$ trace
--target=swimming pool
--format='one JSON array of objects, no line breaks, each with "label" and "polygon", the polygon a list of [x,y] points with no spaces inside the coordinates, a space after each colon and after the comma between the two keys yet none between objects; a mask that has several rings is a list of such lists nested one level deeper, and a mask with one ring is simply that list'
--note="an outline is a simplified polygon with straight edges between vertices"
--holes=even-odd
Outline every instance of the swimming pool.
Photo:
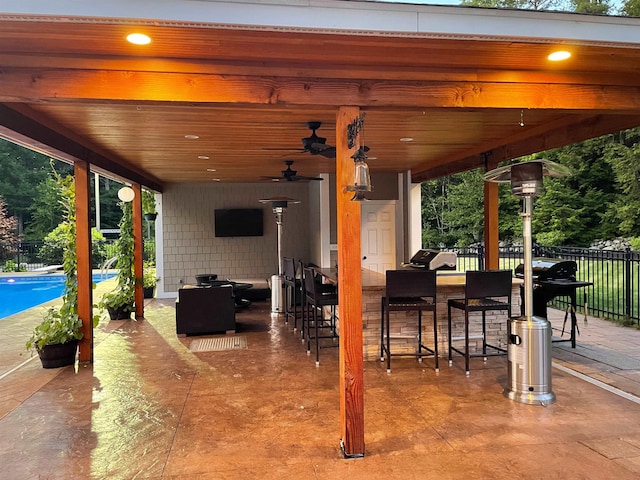
[{"label": "swimming pool", "polygon": [[[0,277],[0,319],[19,312],[36,306],[62,296],[64,285],[64,274],[47,274],[45,275],[21,275]],[[93,282],[98,283],[103,280],[113,277],[115,273],[111,273],[107,275],[93,274]]]}]

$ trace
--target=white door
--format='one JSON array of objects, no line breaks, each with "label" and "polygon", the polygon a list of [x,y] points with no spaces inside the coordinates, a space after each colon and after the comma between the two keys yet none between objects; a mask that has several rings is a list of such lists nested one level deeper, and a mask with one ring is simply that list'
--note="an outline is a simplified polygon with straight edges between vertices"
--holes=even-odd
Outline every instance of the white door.
[{"label": "white door", "polygon": [[382,273],[389,269],[396,269],[396,240],[395,215],[396,207],[394,201],[373,201],[361,203],[361,241],[362,267]]}]

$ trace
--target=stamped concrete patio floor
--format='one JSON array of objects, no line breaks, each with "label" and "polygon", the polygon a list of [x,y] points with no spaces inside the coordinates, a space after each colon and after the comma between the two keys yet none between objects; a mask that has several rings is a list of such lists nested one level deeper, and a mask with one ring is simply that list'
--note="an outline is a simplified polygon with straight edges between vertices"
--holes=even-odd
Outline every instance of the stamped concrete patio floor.
[{"label": "stamped concrete patio floor", "polygon": [[[0,478],[8,480],[39,479],[457,479],[640,479],[640,407],[635,396],[640,394],[640,332],[591,318],[588,326],[582,325],[577,350],[566,343],[554,345],[553,389],[558,401],[550,406],[530,406],[508,400],[501,394],[506,384],[506,358],[472,359],[470,378],[466,378],[458,363],[434,373],[431,360],[394,359],[391,375],[380,362],[365,362],[365,458],[343,460],[340,451],[338,349],[322,349],[320,368],[306,354],[298,335],[279,317],[271,317],[268,304],[255,303],[249,310],[238,314],[238,335],[246,337],[248,348],[225,351],[190,352],[191,338],[176,337],[173,301],[156,299],[147,303],[145,320],[105,322],[96,331],[94,364],[48,370],[19,353],[29,330],[24,329],[18,343],[17,319],[0,320]],[[630,393],[625,398],[616,389]]]}]

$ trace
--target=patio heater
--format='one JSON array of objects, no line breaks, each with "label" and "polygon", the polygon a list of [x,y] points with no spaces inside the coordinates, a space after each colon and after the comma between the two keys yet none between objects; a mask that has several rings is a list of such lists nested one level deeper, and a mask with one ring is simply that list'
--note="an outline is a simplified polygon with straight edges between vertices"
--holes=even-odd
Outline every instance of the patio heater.
[{"label": "patio heater", "polygon": [[275,214],[277,227],[277,245],[278,267],[278,274],[271,277],[271,313],[280,313],[284,312],[283,291],[283,266],[282,247],[283,215],[287,208],[288,204],[297,204],[301,201],[286,197],[273,197],[266,199],[260,199],[259,201],[264,204],[271,203],[273,213]]},{"label": "patio heater", "polygon": [[504,393],[509,399],[531,405],[544,405],[554,403],[556,398],[551,387],[551,324],[546,318],[532,316],[533,306],[532,243],[531,220],[534,198],[541,192],[543,184],[543,176],[566,176],[571,173],[568,168],[547,160],[536,160],[498,168],[484,174],[484,181],[495,182],[511,182],[512,193],[522,199],[523,207],[521,215],[523,219],[524,267],[524,317],[508,319],[508,375],[507,386]]}]

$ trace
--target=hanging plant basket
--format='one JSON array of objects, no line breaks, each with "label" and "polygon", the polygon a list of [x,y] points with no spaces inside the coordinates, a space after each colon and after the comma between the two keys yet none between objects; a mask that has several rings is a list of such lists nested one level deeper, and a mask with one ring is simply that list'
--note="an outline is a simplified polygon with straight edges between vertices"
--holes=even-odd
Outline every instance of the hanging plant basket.
[{"label": "hanging plant basket", "polygon": [[107,307],[108,314],[111,320],[117,320],[130,319],[132,311],[130,306],[120,306],[116,308],[111,307]]},{"label": "hanging plant basket", "polygon": [[144,216],[144,218],[149,221],[155,221],[157,217],[157,213],[146,213],[142,215]]},{"label": "hanging plant basket", "polygon": [[37,349],[43,368],[56,368],[71,365],[75,363],[78,344],[78,340],[74,340],[61,344],[44,345],[41,349]]}]

